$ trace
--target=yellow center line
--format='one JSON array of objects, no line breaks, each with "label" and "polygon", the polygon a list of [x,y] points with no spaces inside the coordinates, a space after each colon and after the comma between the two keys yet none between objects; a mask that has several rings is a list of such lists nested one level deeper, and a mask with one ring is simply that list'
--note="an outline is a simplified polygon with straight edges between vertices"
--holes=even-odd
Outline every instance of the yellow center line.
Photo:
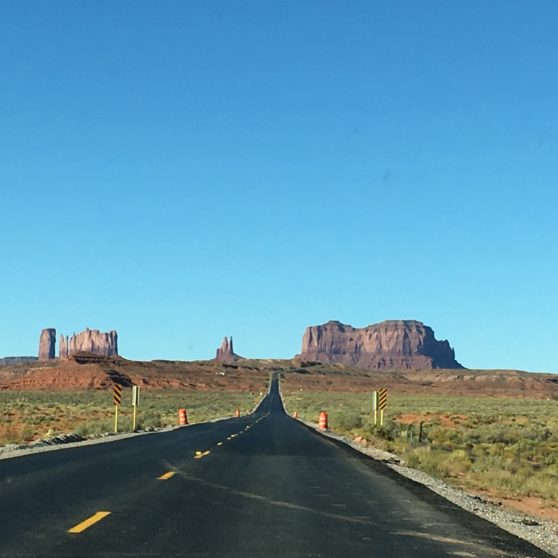
[{"label": "yellow center line", "polygon": [[87,519],[68,530],[68,533],[80,533],[87,529],[107,516],[111,514],[111,512],[105,511],[99,511]]},{"label": "yellow center line", "polygon": [[167,480],[171,478],[171,477],[175,475],[175,472],[173,471],[169,471],[158,477],[158,480]]},{"label": "yellow center line", "polygon": [[208,450],[203,452],[199,451],[196,451],[194,458],[196,459],[200,459],[210,454],[210,450]]}]

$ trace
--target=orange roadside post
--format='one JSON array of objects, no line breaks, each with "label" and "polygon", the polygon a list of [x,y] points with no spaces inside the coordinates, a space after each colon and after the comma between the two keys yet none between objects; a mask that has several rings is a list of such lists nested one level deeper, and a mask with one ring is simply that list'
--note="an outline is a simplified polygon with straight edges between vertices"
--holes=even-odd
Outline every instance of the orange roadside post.
[{"label": "orange roadside post", "polygon": [[328,429],[328,414],[325,412],[321,412],[319,418],[319,428],[324,430]]},{"label": "orange roadside post", "polygon": [[179,425],[183,426],[188,424],[187,416],[187,412],[186,409],[181,408],[178,412],[179,418]]}]

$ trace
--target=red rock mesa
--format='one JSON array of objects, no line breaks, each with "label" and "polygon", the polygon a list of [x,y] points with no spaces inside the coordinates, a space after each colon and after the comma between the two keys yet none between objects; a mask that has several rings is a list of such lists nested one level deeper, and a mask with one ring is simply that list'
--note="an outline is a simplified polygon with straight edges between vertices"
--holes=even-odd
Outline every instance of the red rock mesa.
[{"label": "red rock mesa", "polygon": [[412,320],[399,320],[395,321],[387,321],[357,329],[334,320],[322,325],[308,327],[303,336],[301,358],[306,361],[315,361],[325,363],[339,363],[360,368],[377,369],[422,369],[445,368],[463,368],[455,359],[455,354],[448,342],[436,340],[432,329],[421,322]]}]

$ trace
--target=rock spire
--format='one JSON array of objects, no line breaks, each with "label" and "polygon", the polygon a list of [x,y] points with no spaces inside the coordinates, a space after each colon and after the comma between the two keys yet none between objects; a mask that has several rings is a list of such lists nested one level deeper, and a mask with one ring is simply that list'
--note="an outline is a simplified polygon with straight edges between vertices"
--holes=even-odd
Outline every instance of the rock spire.
[{"label": "rock spire", "polygon": [[228,362],[234,361],[241,357],[234,353],[233,344],[233,338],[224,337],[221,347],[217,349],[216,354],[215,360],[219,361]]},{"label": "rock spire", "polygon": [[38,359],[42,361],[53,359],[55,358],[56,332],[56,329],[52,328],[46,328],[41,331],[38,355]]}]

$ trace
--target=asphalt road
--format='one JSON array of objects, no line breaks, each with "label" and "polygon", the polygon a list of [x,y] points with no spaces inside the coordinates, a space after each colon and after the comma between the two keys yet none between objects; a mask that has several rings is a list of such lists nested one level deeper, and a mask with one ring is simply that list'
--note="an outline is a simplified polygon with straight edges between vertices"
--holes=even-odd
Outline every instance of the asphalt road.
[{"label": "asphalt road", "polygon": [[285,415],[275,380],[269,394],[251,416],[107,443],[0,460],[0,557],[45,556],[148,556],[289,557],[294,556],[420,558],[452,556],[488,558],[509,556],[542,557],[547,554],[459,508],[355,451],[323,437]]}]

